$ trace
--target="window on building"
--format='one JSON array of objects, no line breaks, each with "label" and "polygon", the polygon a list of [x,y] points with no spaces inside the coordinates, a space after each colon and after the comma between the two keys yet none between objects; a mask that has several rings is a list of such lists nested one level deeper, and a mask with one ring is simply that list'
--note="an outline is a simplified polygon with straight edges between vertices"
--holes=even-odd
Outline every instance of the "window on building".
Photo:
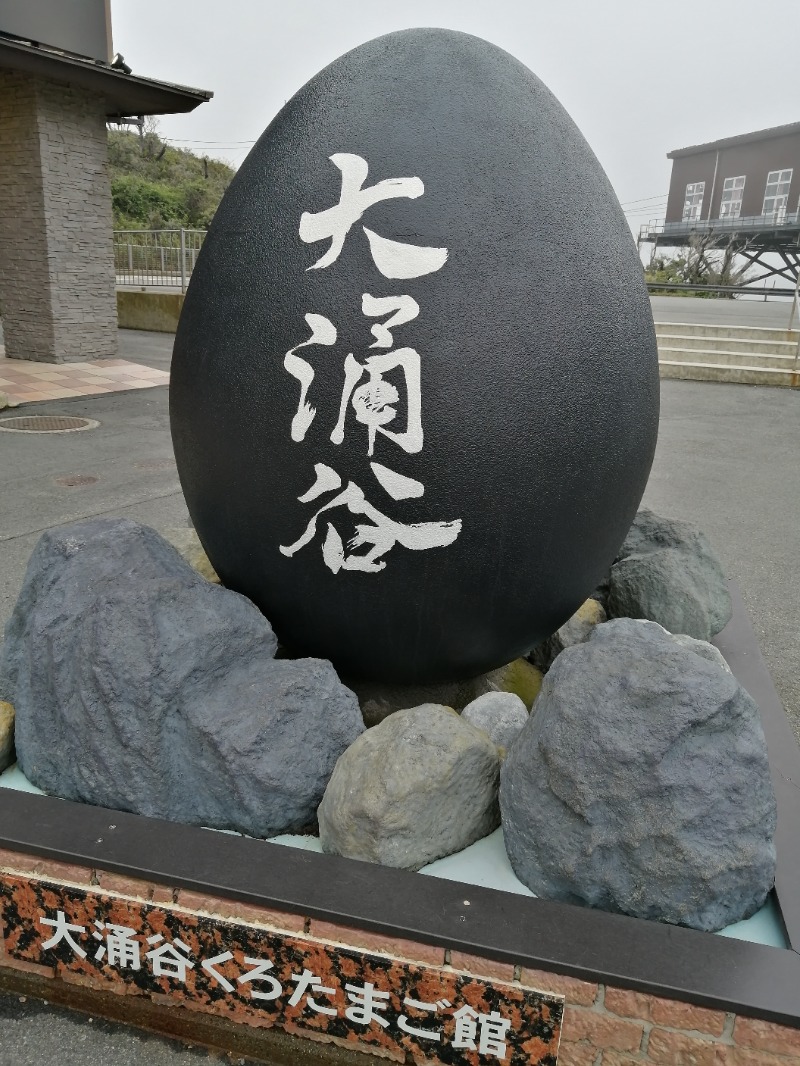
[{"label": "window on building", "polygon": [[783,170],[773,171],[768,174],[763,205],[763,214],[770,217],[777,222],[781,222],[785,219],[789,192],[793,172],[792,168]]},{"label": "window on building", "polygon": [[720,219],[740,217],[742,199],[745,182],[745,176],[728,177],[724,180],[719,215]]},{"label": "window on building", "polygon": [[687,184],[683,212],[683,221],[694,221],[700,218],[704,196],[705,182]]}]

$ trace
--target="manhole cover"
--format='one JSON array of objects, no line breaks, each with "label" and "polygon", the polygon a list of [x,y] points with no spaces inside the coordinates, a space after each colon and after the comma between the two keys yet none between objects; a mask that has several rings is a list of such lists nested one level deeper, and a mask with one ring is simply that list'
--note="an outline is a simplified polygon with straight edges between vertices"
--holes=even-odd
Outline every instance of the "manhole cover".
[{"label": "manhole cover", "polygon": [[48,415],[35,415],[31,416],[17,416],[0,419],[0,431],[14,431],[32,433],[59,433],[72,432],[91,429],[98,427],[100,423],[92,419],[70,416]]}]

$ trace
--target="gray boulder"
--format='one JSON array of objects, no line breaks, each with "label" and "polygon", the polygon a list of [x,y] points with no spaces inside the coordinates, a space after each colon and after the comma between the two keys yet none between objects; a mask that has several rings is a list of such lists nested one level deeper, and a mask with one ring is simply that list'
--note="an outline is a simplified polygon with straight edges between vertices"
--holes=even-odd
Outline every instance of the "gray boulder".
[{"label": "gray boulder", "polygon": [[731,603],[726,579],[720,563],[705,535],[690,523],[661,517],[648,510],[640,510],[637,515],[609,576],[608,611],[610,617],[644,618],[657,622],[673,633],[683,633],[707,641],[727,624],[731,616]]},{"label": "gray boulder", "polygon": [[726,660],[718,648],[706,641],[696,639],[686,634],[681,633],[679,634],[670,634],[673,641],[700,656],[710,662],[714,663],[726,671],[730,673],[731,671]]},{"label": "gray boulder", "polygon": [[440,857],[459,851],[498,828],[499,818],[497,795],[500,762],[498,749],[481,730],[476,729],[449,708],[430,704],[396,712],[360,736],[339,759],[318,811],[320,839],[324,851],[389,866],[415,870]]},{"label": "gray boulder", "polygon": [[528,720],[528,711],[522,699],[513,693],[501,692],[489,692],[479,697],[465,707],[461,714],[462,719],[486,733],[497,746],[507,750]]},{"label": "gray boulder", "polygon": [[760,718],[754,702],[732,675],[675,641],[656,626],[622,618],[597,627],[588,642],[563,651],[547,675],[533,716],[513,745],[503,765],[500,797],[506,848],[517,877],[538,896],[711,931],[752,915],[763,903],[774,881],[776,806]]},{"label": "gray boulder", "polygon": [[339,681],[330,663],[318,660],[275,661],[276,641],[269,623],[247,598],[206,581],[154,531],[124,519],[99,519],[45,533],[33,553],[17,605],[7,628],[3,663],[15,693],[17,755],[22,771],[35,786],[64,798],[262,837],[300,829],[311,824],[336,760],[364,729],[356,700]]},{"label": "gray boulder", "polygon": [[574,614],[552,635],[533,649],[529,655],[530,661],[542,671],[547,671],[557,656],[565,648],[588,640],[594,627],[605,622],[607,618],[605,609],[597,599],[591,598],[584,602]]},{"label": "gray boulder", "polygon": [[14,760],[14,731],[15,715],[14,708],[9,702],[0,700],[0,772],[4,771]]},{"label": "gray boulder", "polygon": [[13,704],[14,698],[12,688],[11,680],[3,666],[4,658],[4,643],[0,640],[0,701],[8,702]]}]

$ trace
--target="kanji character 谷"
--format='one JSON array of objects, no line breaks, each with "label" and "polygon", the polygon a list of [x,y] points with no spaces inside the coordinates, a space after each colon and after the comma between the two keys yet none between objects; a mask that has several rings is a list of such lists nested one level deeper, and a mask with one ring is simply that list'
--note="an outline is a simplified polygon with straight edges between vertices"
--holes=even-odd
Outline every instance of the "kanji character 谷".
[{"label": "kanji character \u8c37", "polygon": [[174,977],[181,981],[185,981],[187,971],[194,968],[194,963],[190,961],[190,948],[177,937],[171,944],[165,941],[162,934],[156,934],[146,939],[147,943],[152,945],[159,944],[159,948],[154,948],[146,953],[146,957],[151,959],[155,976],[167,976]]},{"label": "kanji character \u8c37", "polygon": [[[334,573],[347,570],[375,573],[385,568],[386,563],[381,557],[398,544],[411,550],[422,550],[449,545],[458,538],[461,528],[461,520],[404,524],[394,521],[367,502],[363,490],[353,482],[349,482],[345,489],[320,508],[310,520],[304,532],[296,542],[288,546],[280,545],[280,552],[289,558],[314,539],[318,520],[324,512],[343,506],[353,515],[365,515],[373,524],[356,525],[356,535],[348,543],[348,552],[369,545],[366,554],[347,554],[342,539],[332,524],[328,522],[328,529],[322,550],[324,563]],[[315,485],[298,499],[303,503],[342,485],[338,474],[324,464],[316,464],[317,479]]]}]

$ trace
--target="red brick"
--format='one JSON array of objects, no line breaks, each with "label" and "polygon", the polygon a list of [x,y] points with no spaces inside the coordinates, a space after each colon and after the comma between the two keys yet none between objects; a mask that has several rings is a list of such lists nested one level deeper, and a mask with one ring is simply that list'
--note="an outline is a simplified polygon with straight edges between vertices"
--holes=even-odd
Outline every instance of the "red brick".
[{"label": "red brick", "polygon": [[393,937],[389,934],[375,933],[316,920],[311,920],[310,935],[317,939],[334,942],[369,951],[391,955],[426,964],[440,966],[444,965],[444,949]]},{"label": "red brick", "polygon": [[173,903],[178,890],[167,886],[155,885],[153,889],[152,902],[156,904],[169,905]]},{"label": "red brick", "polygon": [[736,1045],[767,1051],[777,1054],[800,1056],[800,1030],[765,1021],[738,1016],[734,1025],[733,1040]]},{"label": "red brick", "polygon": [[651,1061],[645,1057],[619,1052],[612,1050],[604,1050],[602,1058],[602,1066],[641,1066]]},{"label": "red brick", "polygon": [[597,997],[599,985],[574,978],[543,971],[522,968],[520,980],[523,985],[534,988],[539,991],[565,996],[567,1003],[587,1007],[593,1005]]},{"label": "red brick", "polygon": [[724,1029],[726,1016],[724,1012],[706,1009],[680,1001],[665,999],[629,990],[607,987],[603,1004],[607,1010],[618,1015],[650,1021],[668,1027],[691,1031],[697,1031],[714,1036],[721,1036]]},{"label": "red brick", "polygon": [[2,968],[7,968],[25,972],[33,973],[46,978],[55,978],[55,970],[53,966],[47,966],[16,959],[6,954],[1,954],[0,961]]},{"label": "red brick", "polygon": [[89,886],[91,885],[93,872],[91,868],[47,859],[42,859],[36,872],[39,880],[51,880]]},{"label": "red brick", "polygon": [[598,1048],[610,1048],[623,1051],[635,1051],[639,1049],[645,1026],[636,1022],[619,1019],[603,1012],[566,1005],[562,1035],[562,1040],[568,1042],[589,1041]]},{"label": "red brick", "polygon": [[454,950],[451,954],[450,964],[454,970],[465,971],[475,976],[499,980],[511,983],[514,979],[514,965],[484,958]]},{"label": "red brick", "polygon": [[796,1055],[789,1056],[775,1055],[764,1051],[719,1044],[716,1048],[715,1066],[796,1066],[800,1061]]},{"label": "red brick", "polygon": [[147,881],[107,871],[97,870],[94,875],[99,888],[106,892],[147,900],[151,900],[154,892],[154,885]]},{"label": "red brick", "polygon": [[591,1044],[581,1043],[565,1043],[561,1042],[558,1058],[558,1066],[594,1066],[599,1050]]},{"label": "red brick", "polygon": [[0,869],[16,871],[26,873],[33,873],[37,871],[44,860],[36,856],[30,855],[26,853],[13,851],[5,849],[0,849]]},{"label": "red brick", "polygon": [[176,905],[187,909],[217,915],[232,921],[261,925],[280,930],[296,932],[304,932],[305,918],[301,915],[253,906],[245,903],[208,896],[180,889]]},{"label": "red brick", "polygon": [[647,1047],[649,1061],[667,1066],[713,1066],[717,1063],[716,1052],[718,1045],[709,1041],[702,1040],[679,1033],[656,1028],[651,1030]]}]

